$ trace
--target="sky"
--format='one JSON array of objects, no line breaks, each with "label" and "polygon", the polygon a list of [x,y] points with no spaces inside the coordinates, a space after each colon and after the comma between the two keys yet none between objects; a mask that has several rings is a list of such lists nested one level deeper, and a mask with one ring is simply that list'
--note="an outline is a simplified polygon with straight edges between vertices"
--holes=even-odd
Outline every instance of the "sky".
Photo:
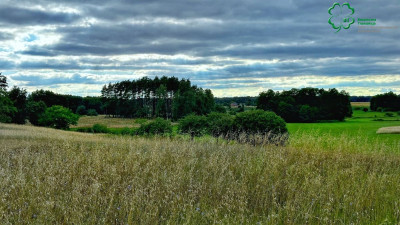
[{"label": "sky", "polygon": [[[110,0],[0,0],[0,72],[6,75],[10,86],[17,85],[31,92],[41,88],[59,93],[86,96],[97,96],[105,83],[137,79],[142,77],[171,76],[190,79],[194,85],[211,89],[216,97],[241,96],[257,96],[259,92],[271,89],[278,91],[304,87],[333,88],[346,91],[353,95],[371,95],[391,91],[400,93],[400,0],[377,0],[347,1],[349,5],[343,5],[346,1],[292,0],[269,1],[265,0]],[[376,20],[376,25],[358,25],[358,18]],[[329,10],[336,2],[340,4]]]}]

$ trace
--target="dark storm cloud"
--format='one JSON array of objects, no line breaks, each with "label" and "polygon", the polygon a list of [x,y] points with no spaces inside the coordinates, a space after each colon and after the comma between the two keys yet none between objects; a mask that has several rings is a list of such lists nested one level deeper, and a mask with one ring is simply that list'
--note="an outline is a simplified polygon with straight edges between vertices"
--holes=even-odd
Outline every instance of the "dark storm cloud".
[{"label": "dark storm cloud", "polygon": [[20,75],[12,76],[13,80],[26,82],[25,86],[38,86],[45,85],[66,84],[101,84],[102,82],[97,81],[94,79],[82,76],[78,74],[74,74],[73,76],[69,77],[58,77],[44,78],[43,76],[39,76],[35,75],[35,76]]},{"label": "dark storm cloud", "polygon": [[70,23],[75,21],[79,19],[79,15],[70,13],[56,12],[51,12],[51,9],[47,10],[40,10],[10,6],[0,5],[0,23],[6,24],[19,25],[36,25],[51,24]]}]

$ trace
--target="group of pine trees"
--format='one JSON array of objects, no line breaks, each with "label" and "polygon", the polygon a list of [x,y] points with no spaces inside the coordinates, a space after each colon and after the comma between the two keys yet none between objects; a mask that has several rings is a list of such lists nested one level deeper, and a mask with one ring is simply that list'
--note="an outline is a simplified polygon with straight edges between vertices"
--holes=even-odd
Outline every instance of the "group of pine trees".
[{"label": "group of pine trees", "polygon": [[146,77],[136,80],[128,80],[106,85],[102,89],[101,94],[103,101],[103,107],[106,115],[122,117],[145,117],[149,118],[160,117],[167,119],[178,119],[192,113],[199,115],[205,115],[214,110],[214,97],[211,90],[199,88],[191,83],[188,79],[179,79],[175,77],[168,77],[164,76],[160,78],[156,77],[153,79]]}]

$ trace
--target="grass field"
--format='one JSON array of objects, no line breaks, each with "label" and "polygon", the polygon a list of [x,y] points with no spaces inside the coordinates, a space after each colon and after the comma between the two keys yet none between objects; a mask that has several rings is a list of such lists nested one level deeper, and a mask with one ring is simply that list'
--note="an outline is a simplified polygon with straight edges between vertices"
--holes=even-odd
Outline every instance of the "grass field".
[{"label": "grass field", "polygon": [[[393,134],[376,134],[377,130],[383,127],[400,126],[400,117],[397,113],[393,113],[393,117],[389,117],[384,114],[387,112],[375,112],[369,111],[365,113],[362,109],[365,107],[369,108],[369,102],[352,102],[353,112],[353,118],[347,118],[345,122],[339,122],[335,121],[331,122],[313,123],[290,123],[287,125],[290,133],[290,144],[302,147],[312,147],[313,143],[303,142],[305,135],[308,139],[313,138],[313,141],[327,142],[330,140],[334,140],[340,137],[348,137],[347,140],[362,139],[363,146],[355,146],[351,151],[374,152],[378,151],[376,144],[384,143],[387,145],[394,146],[389,148],[383,147],[382,151],[400,152],[399,146],[400,144],[400,136]],[[139,127],[142,120],[135,119],[115,118],[106,117],[103,115],[92,117],[84,116],[80,118],[77,126],[71,128],[84,127],[91,127],[96,123],[105,125],[113,130],[126,127]],[[330,144],[326,143],[326,150],[342,149],[340,143],[332,141]],[[175,122],[174,127],[174,132],[177,133],[177,126]]]},{"label": "grass field", "polygon": [[[392,117],[385,116],[385,113],[365,112],[356,109],[354,117],[342,122],[331,122],[307,124],[288,123],[290,135],[289,143],[284,146],[253,146],[218,140],[210,137],[202,137],[192,141],[184,136],[143,138],[143,137],[81,133],[29,126],[0,124],[0,224],[399,224],[400,217],[400,136],[395,134],[375,134],[380,127],[400,126],[397,114]],[[77,127],[89,127],[97,122],[116,129],[123,127],[137,127],[141,120],[98,117],[81,117]]]},{"label": "grass field", "polygon": [[[352,103],[353,109],[353,118],[348,118],[343,122],[334,121],[334,122],[310,123],[291,123],[287,124],[290,135],[291,145],[296,145],[303,148],[313,148],[314,143],[319,143],[316,145],[324,145],[326,151],[337,151],[341,149],[345,151],[360,152],[376,152],[380,151],[385,152],[393,152],[400,153],[400,136],[397,134],[377,134],[378,129],[383,127],[400,126],[400,117],[397,113],[393,113],[393,117],[389,117],[385,115],[385,112],[373,112],[371,111],[365,112],[361,110],[355,110],[355,108],[360,106],[369,107],[369,103]],[[340,145],[342,145],[341,141],[354,142],[353,147],[350,149],[348,145],[344,148]],[[308,143],[307,141],[303,142],[302,140],[308,140],[312,139],[312,141]],[[354,140],[358,140],[356,145]]]},{"label": "grass field", "polygon": [[[349,151],[328,151],[323,143],[318,141],[311,147],[298,145],[257,147],[216,141],[212,139],[201,139],[197,141],[188,141],[178,137],[173,139],[156,137],[151,139],[131,136],[97,135],[26,126],[0,124],[0,224],[216,224],[397,224],[400,220],[400,155],[380,151],[365,153],[361,150],[353,152],[354,145],[363,147],[362,139],[349,140],[344,135],[333,139],[332,143],[340,142],[340,147]],[[310,135],[297,143],[314,142],[314,136]],[[333,135],[320,138],[333,138]],[[380,143],[381,149],[386,143]]]},{"label": "grass field", "polygon": [[370,103],[368,102],[351,102],[352,107],[364,107],[368,108],[370,107]]},{"label": "grass field", "polygon": [[134,127],[138,127],[141,125],[137,123],[138,119],[121,118],[106,117],[105,115],[99,115],[97,116],[82,116],[80,117],[77,125],[76,126],[72,126],[72,128],[81,127],[91,127],[95,124],[101,124],[105,125],[110,128],[122,128],[127,127],[131,128]]}]

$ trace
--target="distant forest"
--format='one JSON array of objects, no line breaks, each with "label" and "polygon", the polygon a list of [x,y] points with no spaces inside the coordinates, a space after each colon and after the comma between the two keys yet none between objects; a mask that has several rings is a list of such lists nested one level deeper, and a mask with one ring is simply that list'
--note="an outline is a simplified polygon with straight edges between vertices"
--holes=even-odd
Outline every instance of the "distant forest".
[{"label": "distant forest", "polygon": [[[342,120],[353,113],[349,102],[366,102],[371,101],[371,111],[400,111],[400,96],[391,92],[374,96],[350,96],[346,92],[333,89],[328,90],[313,88],[292,89],[287,91],[275,92],[271,90],[261,92],[259,96],[233,97],[214,98],[211,90],[201,88],[191,84],[190,80],[164,76],[152,78],[145,77],[135,80],[128,80],[104,85],[101,90],[101,96],[95,97],[86,97],[58,94],[48,90],[37,90],[28,94],[25,89],[14,86],[9,92],[6,77],[0,73],[0,122],[25,123],[27,118],[34,124],[38,121],[37,117],[49,107],[59,105],[69,109],[74,113],[81,115],[93,115],[102,114],[113,117],[146,118],[152,118],[161,117],[167,119],[177,120],[191,114],[206,115],[214,111],[225,113],[232,103],[244,112],[244,106],[252,106],[256,108],[274,112],[288,122],[313,122],[321,120]],[[234,114],[240,110],[228,110],[230,114]]]},{"label": "distant forest", "polygon": [[[230,106],[231,103],[236,103],[239,105],[253,106],[257,106],[257,96],[247,96],[245,97],[216,97],[215,99],[215,103],[218,104],[225,106]],[[353,102],[370,102],[372,96],[350,96],[350,101]]]},{"label": "distant forest", "polygon": [[392,92],[387,92],[389,93],[380,94],[373,97],[372,97],[370,105],[371,110],[376,111],[400,111],[400,95],[396,95],[396,94]]},{"label": "distant forest", "polygon": [[257,100],[257,108],[274,112],[283,118],[287,122],[315,122],[321,120],[338,120],[343,121],[346,117],[350,117],[352,114],[352,109],[350,103],[350,97],[348,93],[344,91],[339,91],[334,88],[327,90],[315,88],[310,88],[295,89],[287,90],[289,91],[276,92],[269,90],[265,92],[261,92]]},{"label": "distant forest", "polygon": [[215,103],[221,105],[229,107],[231,103],[237,103],[238,105],[255,106],[256,106],[256,103],[257,97],[247,96],[245,97],[216,97],[215,99]]},{"label": "distant forest", "polygon": [[351,96],[350,99],[351,102],[370,102],[372,97],[373,96]]}]

